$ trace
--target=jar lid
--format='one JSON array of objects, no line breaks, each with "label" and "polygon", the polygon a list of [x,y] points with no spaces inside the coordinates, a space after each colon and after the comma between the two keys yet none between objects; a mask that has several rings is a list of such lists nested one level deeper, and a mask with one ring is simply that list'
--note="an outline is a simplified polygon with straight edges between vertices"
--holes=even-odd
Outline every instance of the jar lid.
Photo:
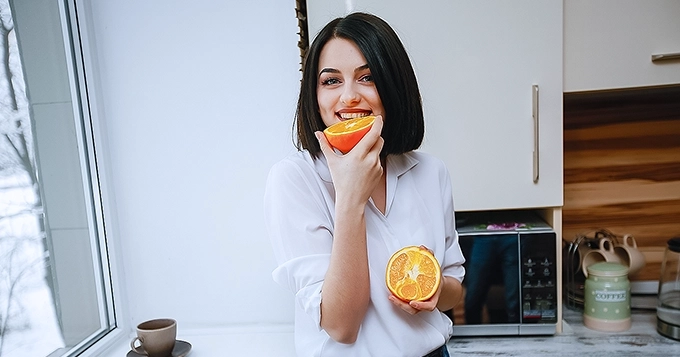
[{"label": "jar lid", "polygon": [[667,243],[668,245],[668,249],[675,252],[680,252],[680,237],[676,237],[669,239]]},{"label": "jar lid", "polygon": [[608,262],[600,262],[587,267],[588,272],[589,276],[590,274],[598,276],[606,276],[610,277],[621,276],[628,274],[628,268],[620,263]]}]

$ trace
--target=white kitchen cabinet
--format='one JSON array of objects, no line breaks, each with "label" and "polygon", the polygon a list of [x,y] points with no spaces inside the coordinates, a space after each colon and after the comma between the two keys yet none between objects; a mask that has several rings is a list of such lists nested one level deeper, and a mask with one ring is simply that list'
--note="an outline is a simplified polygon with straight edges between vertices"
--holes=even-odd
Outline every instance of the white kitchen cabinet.
[{"label": "white kitchen cabinet", "polygon": [[[562,62],[563,6],[561,0],[486,1],[443,1],[433,2],[362,0],[353,1],[335,0],[307,0],[309,31],[312,38],[326,22],[349,11],[366,11],[380,16],[394,27],[402,39],[412,59],[421,88],[426,118],[426,137],[422,149],[443,159],[451,170],[456,211],[468,211],[556,207],[562,206]],[[535,84],[538,88],[538,142],[537,181],[534,169],[535,124],[532,114],[532,88]]]},{"label": "white kitchen cabinet", "polygon": [[680,0],[656,0],[650,1],[628,0],[570,0],[565,2],[564,38],[565,58],[564,68],[565,78],[564,88],[566,92],[674,84],[680,83],[680,59],[653,62],[651,56],[661,54],[680,54]]}]

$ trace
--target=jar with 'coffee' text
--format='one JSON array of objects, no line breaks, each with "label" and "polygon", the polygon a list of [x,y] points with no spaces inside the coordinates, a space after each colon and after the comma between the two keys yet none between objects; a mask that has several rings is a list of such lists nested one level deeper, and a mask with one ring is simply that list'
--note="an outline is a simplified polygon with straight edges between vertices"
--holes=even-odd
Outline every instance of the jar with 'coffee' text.
[{"label": "jar with 'coffee' text", "polygon": [[610,262],[600,262],[588,267],[588,277],[585,282],[584,293],[584,325],[590,329],[611,332],[618,332],[628,330],[631,326],[630,295],[630,283],[628,279],[628,268],[621,264]]}]

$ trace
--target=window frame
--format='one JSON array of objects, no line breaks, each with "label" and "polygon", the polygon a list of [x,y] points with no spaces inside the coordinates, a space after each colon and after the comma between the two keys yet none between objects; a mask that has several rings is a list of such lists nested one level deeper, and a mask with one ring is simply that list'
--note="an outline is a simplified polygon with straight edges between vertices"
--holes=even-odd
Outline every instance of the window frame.
[{"label": "window frame", "polygon": [[110,160],[108,154],[103,110],[98,99],[101,92],[97,74],[99,65],[96,59],[96,43],[92,33],[90,1],[85,0],[62,0],[59,5],[63,7],[62,18],[67,19],[69,23],[61,22],[69,31],[63,31],[65,44],[73,59],[74,74],[70,79],[77,79],[79,88],[78,97],[87,144],[90,166],[97,177],[91,176],[91,180],[97,183],[99,190],[92,189],[96,216],[96,226],[99,239],[100,256],[107,261],[102,266],[102,277],[108,301],[108,311],[111,317],[108,331],[90,339],[88,344],[72,351],[71,356],[93,357],[105,355],[105,352],[117,346],[130,337],[132,329],[126,309],[121,308],[127,304],[126,288],[122,282],[123,268],[116,257],[121,249],[115,214],[115,203],[113,189],[109,179],[108,169]]},{"label": "window frame", "polygon": [[97,331],[69,350],[68,356],[83,356],[83,353],[116,328],[116,315],[111,274],[105,218],[103,206],[104,202],[101,192],[100,173],[97,149],[94,132],[93,119],[90,108],[90,96],[84,62],[83,47],[78,20],[79,13],[75,2],[71,0],[61,0],[59,5],[68,77],[72,101],[73,113],[79,115],[79,119],[74,118],[78,143],[83,149],[79,150],[81,165],[81,175],[84,180],[83,184],[89,186],[90,197],[86,204],[89,230],[93,261],[95,269],[95,285],[98,295],[104,299],[98,299],[98,307],[101,314],[100,323],[103,328]]},{"label": "window frame", "polygon": [[[63,43],[66,79],[70,96],[70,107],[72,111],[80,165],[80,176],[84,190],[85,206],[84,210],[87,216],[87,229],[90,245],[100,326],[97,330],[74,345],[65,347],[56,351],[51,355],[74,356],[99,356],[106,355],[106,351],[122,343],[124,339],[129,338],[132,330],[126,312],[121,307],[126,305],[126,290],[122,282],[123,268],[116,258],[121,249],[117,232],[114,196],[107,169],[109,161],[106,139],[106,130],[100,103],[97,99],[101,90],[97,80],[98,66],[96,59],[96,43],[93,37],[90,2],[84,0],[57,0],[58,14],[61,33],[56,35]],[[25,9],[32,6],[46,6],[50,3],[55,4],[50,0],[46,0],[28,5],[20,0],[9,0],[13,10],[19,5]],[[66,288],[59,291],[57,305],[64,299],[79,299],[78,292]],[[51,235],[51,229],[47,228],[46,234]],[[56,283],[59,284],[59,278],[55,276]]]}]

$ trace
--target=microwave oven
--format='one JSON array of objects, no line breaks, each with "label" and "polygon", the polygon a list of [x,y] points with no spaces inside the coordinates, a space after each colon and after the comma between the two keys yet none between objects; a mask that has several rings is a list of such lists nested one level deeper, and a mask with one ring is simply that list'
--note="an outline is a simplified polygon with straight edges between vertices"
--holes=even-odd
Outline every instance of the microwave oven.
[{"label": "microwave oven", "polygon": [[558,302],[557,235],[551,227],[537,215],[524,213],[520,214],[474,214],[456,213],[457,230],[460,244],[465,260],[466,274],[463,283],[463,300],[448,314],[454,322],[453,336],[530,335],[553,335],[557,332]]}]

